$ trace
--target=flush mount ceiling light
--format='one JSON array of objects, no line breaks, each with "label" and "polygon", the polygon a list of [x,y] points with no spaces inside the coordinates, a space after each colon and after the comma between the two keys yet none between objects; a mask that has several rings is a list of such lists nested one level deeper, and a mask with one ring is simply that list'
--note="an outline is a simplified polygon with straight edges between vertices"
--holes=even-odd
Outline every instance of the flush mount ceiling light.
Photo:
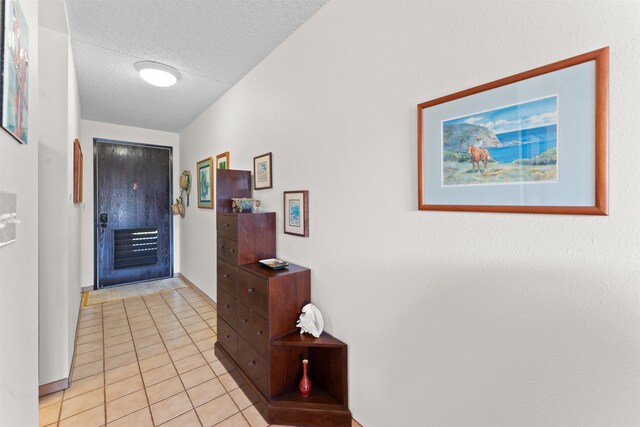
[{"label": "flush mount ceiling light", "polygon": [[181,76],[177,70],[169,66],[159,63],[151,61],[142,61],[134,64],[135,69],[138,71],[142,79],[155,86],[166,87],[174,85]]}]

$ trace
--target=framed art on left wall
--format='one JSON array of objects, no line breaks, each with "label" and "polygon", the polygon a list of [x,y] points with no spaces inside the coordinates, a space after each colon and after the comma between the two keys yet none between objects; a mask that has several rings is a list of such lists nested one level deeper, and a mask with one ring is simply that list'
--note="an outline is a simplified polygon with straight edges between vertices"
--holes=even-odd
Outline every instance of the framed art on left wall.
[{"label": "framed art on left wall", "polygon": [[213,160],[211,156],[198,162],[197,165],[198,189],[198,208],[204,208],[213,209],[214,205],[213,198]]},{"label": "framed art on left wall", "polygon": [[2,101],[1,105],[2,111],[2,127],[19,142],[23,144],[28,144],[28,108],[29,86],[29,29],[20,4],[17,0],[2,0],[2,17],[3,29],[1,57],[2,69]]}]

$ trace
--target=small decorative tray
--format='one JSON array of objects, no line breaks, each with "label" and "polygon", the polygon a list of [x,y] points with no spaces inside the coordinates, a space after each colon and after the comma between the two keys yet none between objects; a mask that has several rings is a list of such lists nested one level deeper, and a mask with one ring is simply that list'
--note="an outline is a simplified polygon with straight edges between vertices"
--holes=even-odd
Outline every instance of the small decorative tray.
[{"label": "small decorative tray", "polygon": [[264,266],[265,266],[273,270],[276,270],[283,269],[290,264],[289,263],[276,258],[273,258],[269,259],[259,260],[258,262]]}]

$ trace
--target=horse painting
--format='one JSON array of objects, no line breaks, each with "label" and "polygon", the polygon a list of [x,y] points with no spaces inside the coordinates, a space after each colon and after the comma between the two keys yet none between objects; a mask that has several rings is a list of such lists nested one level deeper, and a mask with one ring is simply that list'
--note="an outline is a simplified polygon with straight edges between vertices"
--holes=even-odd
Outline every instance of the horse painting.
[{"label": "horse painting", "polygon": [[477,165],[478,172],[480,172],[480,162],[482,161],[484,165],[485,172],[487,168],[487,163],[490,158],[489,154],[487,149],[473,146],[470,145],[468,148],[468,153],[470,156],[470,161],[472,164],[472,170],[476,171],[475,170]]}]

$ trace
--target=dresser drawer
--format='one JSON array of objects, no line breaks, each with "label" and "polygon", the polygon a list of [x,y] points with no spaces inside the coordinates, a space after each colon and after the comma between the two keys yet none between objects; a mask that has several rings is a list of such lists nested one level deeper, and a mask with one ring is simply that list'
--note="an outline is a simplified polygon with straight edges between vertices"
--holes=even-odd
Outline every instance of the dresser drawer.
[{"label": "dresser drawer", "polygon": [[237,355],[238,357],[237,349],[238,351],[238,337],[236,331],[219,316],[218,315],[217,326],[217,340],[224,348],[227,352],[231,354],[234,360],[238,360]]},{"label": "dresser drawer", "polygon": [[242,338],[238,337],[238,364],[254,383],[257,387],[265,396],[269,396],[268,391],[268,370],[269,366],[266,360],[261,356]]},{"label": "dresser drawer", "polygon": [[268,284],[267,280],[262,279],[251,274],[243,270],[239,270],[238,277],[238,284],[239,298],[241,302],[264,318],[268,318]]},{"label": "dresser drawer", "polygon": [[226,258],[226,239],[222,237],[217,237],[216,243],[217,241],[216,250],[216,256],[219,258]]},{"label": "dresser drawer", "polygon": [[268,324],[266,320],[262,318],[242,304],[238,304],[238,334],[242,337],[261,355],[266,358],[268,357]]},{"label": "dresser drawer", "polygon": [[235,240],[237,240],[238,220],[238,215],[222,215],[218,214],[216,218],[216,224],[217,232],[218,236],[225,237]]},{"label": "dresser drawer", "polygon": [[226,292],[219,288],[218,289],[218,303],[217,307],[218,313],[231,327],[237,330],[237,307],[238,303],[236,298],[233,297]]},{"label": "dresser drawer", "polygon": [[225,259],[229,262],[235,265],[238,265],[238,242],[233,240],[225,239],[226,249],[226,255]]},{"label": "dresser drawer", "polygon": [[217,237],[217,257],[225,261],[234,265],[238,265],[238,242],[225,238]]},{"label": "dresser drawer", "polygon": [[239,297],[238,296],[238,291],[237,286],[238,280],[238,267],[221,260],[217,260],[217,283],[218,287],[229,293],[229,294],[235,298]]}]

